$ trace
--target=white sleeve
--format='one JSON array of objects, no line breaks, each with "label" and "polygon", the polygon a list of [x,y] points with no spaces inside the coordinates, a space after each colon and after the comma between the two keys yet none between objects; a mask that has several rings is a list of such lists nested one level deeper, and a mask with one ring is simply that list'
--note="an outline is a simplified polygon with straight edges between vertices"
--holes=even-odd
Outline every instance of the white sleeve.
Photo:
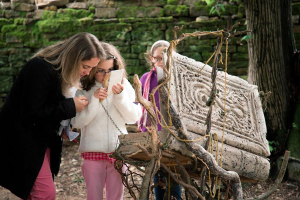
[{"label": "white sleeve", "polygon": [[[77,112],[75,117],[73,119],[72,117],[71,124],[76,128],[82,128],[88,125],[94,118],[99,111],[100,106],[99,99],[95,98],[93,94],[92,94],[89,100],[89,104],[80,112]],[[86,96],[82,93],[85,93],[81,90],[77,90],[76,94],[75,95],[76,97],[81,95]]]},{"label": "white sleeve", "polygon": [[142,114],[141,106],[139,104],[135,103],[135,92],[133,88],[127,79],[124,78],[124,87],[123,91],[119,94],[114,94],[114,104],[123,117],[125,123],[132,124],[136,123],[140,118]]}]

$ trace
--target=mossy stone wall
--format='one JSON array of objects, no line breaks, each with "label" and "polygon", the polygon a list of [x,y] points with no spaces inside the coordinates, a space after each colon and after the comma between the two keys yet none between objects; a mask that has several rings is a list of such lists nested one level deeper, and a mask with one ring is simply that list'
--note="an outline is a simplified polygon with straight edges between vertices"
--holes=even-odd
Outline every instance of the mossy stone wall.
[{"label": "mossy stone wall", "polygon": [[[78,1],[68,0],[54,1],[36,0],[37,4],[32,0],[14,0],[11,4],[10,0],[4,0],[0,5],[0,32],[0,109],[4,102],[13,82],[24,63],[39,49],[67,38],[79,32],[89,32],[97,36],[100,40],[108,42],[116,46],[121,52],[126,61],[130,81],[135,73],[141,75],[149,70],[143,55],[155,41],[162,39],[170,41],[174,39],[173,26],[185,26],[179,33],[191,33],[197,31],[212,31],[223,29],[229,24],[242,23],[236,29],[241,31],[246,29],[244,4],[239,1],[231,1],[227,0],[219,1],[225,6],[225,11],[221,11],[221,17],[216,14],[209,15],[210,8],[205,2],[197,0],[96,0]],[[213,53],[216,43],[216,38],[212,36],[197,38],[191,37],[179,43],[176,49],[180,53],[199,61],[205,62]],[[239,37],[229,39],[228,56],[228,73],[246,78],[248,65],[248,50],[246,41],[241,42]],[[296,2],[293,6],[293,20],[296,43],[300,46],[300,28],[299,24],[300,4]],[[219,64],[220,69],[224,66]]]}]

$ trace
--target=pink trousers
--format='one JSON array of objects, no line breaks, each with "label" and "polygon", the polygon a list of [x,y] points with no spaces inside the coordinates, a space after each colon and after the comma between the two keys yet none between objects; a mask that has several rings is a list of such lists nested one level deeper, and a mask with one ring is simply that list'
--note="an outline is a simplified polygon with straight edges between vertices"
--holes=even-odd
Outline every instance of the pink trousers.
[{"label": "pink trousers", "polygon": [[29,196],[26,200],[55,200],[56,191],[55,189],[55,185],[53,181],[52,174],[50,168],[50,150],[51,149],[47,148],[42,166],[35,182]]},{"label": "pink trousers", "polygon": [[[106,192],[106,200],[123,200],[124,185],[123,185],[121,177],[118,171],[114,168],[114,164],[111,164],[110,161],[102,161],[104,160],[96,161],[88,160],[84,159],[82,166],[82,173],[85,180],[87,191],[87,200],[103,200],[103,190],[105,186]],[[126,165],[124,165],[121,171],[125,172]]]}]

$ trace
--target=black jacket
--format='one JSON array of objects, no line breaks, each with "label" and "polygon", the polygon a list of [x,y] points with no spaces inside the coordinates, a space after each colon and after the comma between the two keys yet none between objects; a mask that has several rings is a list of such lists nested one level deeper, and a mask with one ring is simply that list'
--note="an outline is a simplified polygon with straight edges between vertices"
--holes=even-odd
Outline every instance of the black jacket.
[{"label": "black jacket", "polygon": [[0,113],[0,185],[8,189],[13,193],[23,199],[27,199],[37,176],[42,165],[46,149],[50,147],[50,154],[51,170],[53,175],[57,175],[61,159],[62,141],[60,136],[56,133],[60,125],[61,120],[72,118],[76,115],[76,109],[73,99],[66,99],[62,94],[59,71],[55,70],[53,66],[41,58],[33,58],[24,65],[12,87],[10,92]]}]

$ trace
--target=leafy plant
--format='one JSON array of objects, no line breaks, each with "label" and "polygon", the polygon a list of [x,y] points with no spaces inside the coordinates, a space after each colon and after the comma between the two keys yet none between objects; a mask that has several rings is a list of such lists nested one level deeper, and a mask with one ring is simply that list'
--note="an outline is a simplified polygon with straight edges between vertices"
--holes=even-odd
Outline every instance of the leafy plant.
[{"label": "leafy plant", "polygon": [[276,147],[278,147],[279,143],[278,141],[269,141],[269,146],[270,152],[276,151]]}]

